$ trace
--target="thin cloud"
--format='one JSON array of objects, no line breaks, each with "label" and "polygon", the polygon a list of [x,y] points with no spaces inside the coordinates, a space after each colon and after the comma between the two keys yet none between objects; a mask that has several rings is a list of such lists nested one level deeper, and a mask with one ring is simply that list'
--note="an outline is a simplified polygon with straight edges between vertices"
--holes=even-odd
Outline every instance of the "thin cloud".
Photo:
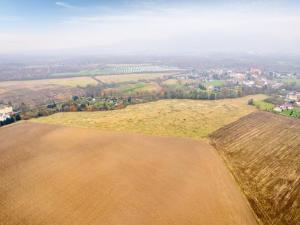
[{"label": "thin cloud", "polygon": [[68,8],[76,8],[68,3],[60,1],[56,2],[55,4],[60,7],[66,8],[70,9]]},{"label": "thin cloud", "polygon": [[90,48],[96,52],[133,52],[152,51],[164,53],[173,53],[192,52],[201,53],[213,51],[230,52],[264,52],[287,53],[300,51],[300,31],[294,27],[300,27],[300,17],[296,8],[266,7],[249,6],[249,4],[239,5],[233,8],[232,6],[206,7],[197,5],[189,6],[174,5],[168,6],[157,5],[144,7],[131,7],[123,6],[118,8],[87,5],[71,5],[62,1],[55,4],[63,9],[72,8],[65,16],[54,22],[50,28],[31,31],[12,31],[12,37],[2,36],[0,31],[0,51],[43,50]]},{"label": "thin cloud", "polygon": [[0,21],[5,22],[13,22],[21,20],[20,19],[20,17],[12,16],[0,16]]}]

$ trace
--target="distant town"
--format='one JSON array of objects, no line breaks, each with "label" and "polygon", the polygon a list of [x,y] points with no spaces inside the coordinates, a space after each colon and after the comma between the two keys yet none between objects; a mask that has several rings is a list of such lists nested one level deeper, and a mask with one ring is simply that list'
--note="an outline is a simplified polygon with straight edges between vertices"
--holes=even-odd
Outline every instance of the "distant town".
[{"label": "distant town", "polygon": [[[17,71],[18,76],[12,76],[10,81],[4,81],[11,77],[8,72],[5,76],[5,71],[12,71],[13,66],[4,67],[0,74],[0,97],[1,110],[0,115],[1,126],[22,119],[29,119],[35,117],[46,116],[57,112],[80,111],[92,111],[111,110],[123,108],[128,105],[164,99],[190,99],[215,100],[229,98],[236,98],[256,94],[264,94],[269,97],[263,102],[252,102],[249,96],[250,104],[262,110],[296,118],[300,118],[300,74],[296,72],[279,72],[252,66],[246,67],[231,67],[202,69],[196,66],[162,63],[121,63],[99,64],[94,63],[68,64],[59,66],[60,70],[44,70],[45,66],[27,66]],[[52,64],[51,68],[58,68]],[[21,76],[23,70],[25,76]],[[13,80],[17,78],[23,80]]]}]

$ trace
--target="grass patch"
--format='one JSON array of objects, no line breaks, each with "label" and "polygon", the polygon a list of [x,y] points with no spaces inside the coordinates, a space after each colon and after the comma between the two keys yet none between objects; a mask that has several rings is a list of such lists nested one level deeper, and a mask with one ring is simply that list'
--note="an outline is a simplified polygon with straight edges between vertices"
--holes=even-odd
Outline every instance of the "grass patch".
[{"label": "grass patch", "polygon": [[224,86],[225,82],[224,80],[212,80],[205,83],[206,86],[212,86],[217,87]]},{"label": "grass patch", "polygon": [[154,80],[158,78],[163,78],[161,77],[167,76],[172,74],[174,73],[145,73],[141,74],[131,74],[115,75],[97,76],[96,78],[100,80],[105,83],[116,83],[131,82],[135,82],[141,80]]},{"label": "grass patch", "polygon": [[286,116],[298,118],[300,118],[300,112],[299,110],[295,108],[296,109],[291,109],[282,111],[280,114]]},{"label": "grass patch", "polygon": [[169,88],[176,89],[184,89],[184,87],[185,87],[183,83],[176,79],[169,79],[163,82],[163,84]]},{"label": "grass patch", "polygon": [[266,111],[273,111],[273,110],[275,106],[274,104],[266,102],[263,100],[255,100],[253,101],[254,107],[255,105],[258,109]]},{"label": "grass patch", "polygon": [[284,79],[283,82],[287,84],[297,84],[295,85],[300,86],[300,79]]},{"label": "grass patch", "polygon": [[130,94],[140,92],[144,92],[149,91],[149,92],[158,90],[158,85],[155,83],[146,83],[140,82],[142,83],[130,84],[125,84],[120,86],[119,88],[121,91],[122,92],[126,94]]}]

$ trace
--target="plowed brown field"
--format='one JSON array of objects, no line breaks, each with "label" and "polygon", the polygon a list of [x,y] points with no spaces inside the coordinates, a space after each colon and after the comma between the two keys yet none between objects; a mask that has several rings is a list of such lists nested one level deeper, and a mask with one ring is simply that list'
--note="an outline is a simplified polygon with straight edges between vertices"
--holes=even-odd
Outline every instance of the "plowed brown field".
[{"label": "plowed brown field", "polygon": [[216,131],[211,137],[213,143],[227,162],[236,178],[245,192],[253,208],[264,223],[264,224],[289,225],[300,225],[300,120],[294,119],[265,112],[256,112],[244,117],[239,120]]},{"label": "plowed brown field", "polygon": [[257,224],[254,215],[233,179],[211,146],[203,142],[179,138],[157,137],[143,135],[106,133],[92,130],[75,128],[67,128],[59,126],[26,122],[0,128],[0,225],[138,225],[236,225]]}]

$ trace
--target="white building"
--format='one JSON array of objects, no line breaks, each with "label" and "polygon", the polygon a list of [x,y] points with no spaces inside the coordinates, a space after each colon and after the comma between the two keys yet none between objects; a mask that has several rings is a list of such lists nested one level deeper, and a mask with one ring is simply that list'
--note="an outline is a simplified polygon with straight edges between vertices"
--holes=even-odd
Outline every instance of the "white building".
[{"label": "white building", "polygon": [[279,107],[275,107],[273,110],[276,112],[282,112],[283,110]]},{"label": "white building", "polygon": [[10,118],[13,113],[13,108],[10,106],[8,106],[0,105],[0,121],[4,121],[9,118]]},{"label": "white building", "polygon": [[250,87],[254,86],[255,82],[253,81],[243,81],[243,84],[246,86]]}]

